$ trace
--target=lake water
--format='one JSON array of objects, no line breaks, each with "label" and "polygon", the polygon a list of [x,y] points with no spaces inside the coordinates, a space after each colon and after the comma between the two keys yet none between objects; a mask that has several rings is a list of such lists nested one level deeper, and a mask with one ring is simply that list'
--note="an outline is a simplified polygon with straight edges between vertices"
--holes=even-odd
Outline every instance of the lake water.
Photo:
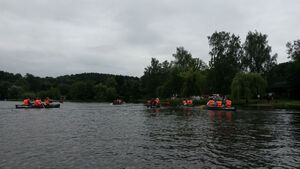
[{"label": "lake water", "polygon": [[198,168],[300,168],[300,112],[291,110],[245,110],[239,109],[235,112],[201,110],[197,107],[172,109],[168,108],[148,109],[141,104],[127,104],[114,106],[109,104],[99,103],[63,103],[59,109],[14,109],[15,104],[21,104],[21,102],[0,102],[0,168],[26,169],[37,168],[76,168],[80,169],[95,168],[121,169],[160,168],[164,169],[173,168],[185,168],[189,169]]}]

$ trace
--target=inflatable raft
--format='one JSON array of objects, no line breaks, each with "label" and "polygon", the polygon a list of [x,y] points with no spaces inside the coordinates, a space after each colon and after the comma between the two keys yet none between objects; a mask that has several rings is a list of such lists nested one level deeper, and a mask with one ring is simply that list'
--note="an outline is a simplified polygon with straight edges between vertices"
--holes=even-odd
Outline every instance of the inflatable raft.
[{"label": "inflatable raft", "polygon": [[16,107],[16,109],[23,109],[38,108],[60,108],[60,104],[51,104],[49,105],[45,105],[42,107],[32,105],[28,106],[22,105],[15,105]]}]

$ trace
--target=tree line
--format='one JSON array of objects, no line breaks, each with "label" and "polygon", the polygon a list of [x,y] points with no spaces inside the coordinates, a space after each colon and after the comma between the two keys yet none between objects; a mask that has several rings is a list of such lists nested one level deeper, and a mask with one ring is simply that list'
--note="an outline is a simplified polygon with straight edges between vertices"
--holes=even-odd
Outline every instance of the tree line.
[{"label": "tree line", "polygon": [[111,101],[118,98],[128,101],[158,97],[164,98],[177,97],[185,97],[207,95],[215,93],[230,97],[235,100],[247,99],[248,100],[257,97],[257,95],[263,96],[268,92],[275,92],[279,98],[288,98],[299,99],[300,73],[300,39],[286,43],[288,57],[291,58],[289,62],[277,64],[277,54],[271,55],[272,49],[268,42],[268,36],[259,32],[248,32],[245,42],[242,43],[239,36],[228,32],[220,31],[208,36],[208,40],[210,49],[209,54],[211,58],[208,64],[207,64],[199,58],[193,57],[191,53],[183,47],[177,47],[172,61],[166,61],[161,62],[155,58],[152,58],[150,65],[145,68],[143,76],[139,78],[135,77],[94,73],[86,73],[56,77],[57,78],[49,77],[42,78],[27,73],[24,77],[20,74],[16,74],[0,71],[0,99],[21,99],[27,96],[33,98],[37,96],[42,97],[50,97],[54,99],[58,99],[62,96],[69,100],[86,101]]},{"label": "tree line", "polygon": [[28,97],[33,98],[38,97],[42,98],[49,97],[56,100],[63,99],[78,101],[110,101],[117,98],[121,98],[127,100],[134,100],[141,97],[140,86],[140,79],[136,77],[123,76],[119,75],[114,75],[94,73],[86,73],[71,75],[67,75],[54,78],[52,77],[47,77],[43,78],[35,76],[31,74],[27,74],[23,76],[19,74],[14,74],[2,71],[0,71],[0,99],[23,99],[24,97]]},{"label": "tree line", "polygon": [[169,62],[167,60],[160,63],[157,59],[152,58],[151,65],[145,68],[144,74],[141,78],[142,86],[142,91],[146,96],[151,97],[159,96],[164,97],[170,97],[174,96],[185,97],[205,95],[216,93],[221,95],[230,97],[234,100],[247,100],[258,97],[258,95],[262,97],[266,95],[266,92],[275,92],[277,98],[287,98],[300,99],[299,95],[300,77],[300,40],[286,43],[288,57],[292,60],[285,63],[277,64],[277,54],[271,55],[272,49],[268,42],[268,35],[257,32],[248,32],[245,42],[242,43],[239,36],[226,32],[222,31],[220,32],[214,32],[208,39],[210,49],[209,54],[211,58],[208,65],[200,59],[195,57],[183,47],[178,47],[173,55],[174,60]]}]

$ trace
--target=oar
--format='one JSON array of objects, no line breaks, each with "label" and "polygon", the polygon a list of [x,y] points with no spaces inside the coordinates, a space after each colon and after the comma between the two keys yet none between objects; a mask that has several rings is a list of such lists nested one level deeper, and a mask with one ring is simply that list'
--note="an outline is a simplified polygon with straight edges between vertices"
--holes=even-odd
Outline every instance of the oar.
[{"label": "oar", "polygon": [[44,104],[42,103],[43,108],[45,108]]}]

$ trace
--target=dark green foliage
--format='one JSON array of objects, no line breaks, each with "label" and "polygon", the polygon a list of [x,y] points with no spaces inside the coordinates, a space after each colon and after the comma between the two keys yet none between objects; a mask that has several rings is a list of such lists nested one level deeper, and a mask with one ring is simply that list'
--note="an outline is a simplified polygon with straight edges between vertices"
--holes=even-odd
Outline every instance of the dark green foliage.
[{"label": "dark green foliage", "polygon": [[165,98],[173,96],[180,96],[187,97],[195,95],[199,95],[205,92],[206,82],[206,74],[204,73],[208,67],[203,61],[198,58],[193,58],[191,54],[186,50],[182,47],[176,48],[176,52],[173,56],[175,60],[170,63],[166,61],[159,63],[159,61],[153,58],[151,62],[151,66],[148,66],[145,70],[144,74],[141,79],[142,79],[145,95],[151,97],[163,97]]},{"label": "dark green foliage", "polygon": [[262,76],[256,73],[247,73],[249,74],[243,73],[237,73],[232,82],[232,91],[231,95],[234,101],[240,101],[240,99],[246,99],[246,101],[252,98],[257,96],[258,94],[261,96],[263,95],[267,86],[267,84],[266,80],[263,79]]},{"label": "dark green foliage", "polygon": [[210,48],[211,46],[211,50],[209,53],[211,56],[211,61],[209,62],[210,68],[208,75],[208,81],[210,89],[209,88],[210,92],[215,93],[226,94],[230,93],[230,88],[232,80],[236,73],[240,72],[240,59],[242,55],[242,49],[240,40],[239,36],[234,35],[227,32],[216,32],[208,37],[209,43]]},{"label": "dark green foliage", "polygon": [[[286,63],[276,64],[277,54],[271,56],[271,48],[268,44],[267,35],[256,32],[249,32],[242,47],[240,37],[230,33],[222,31],[214,33],[208,37],[211,59],[209,63],[209,67],[199,58],[193,57],[191,53],[183,47],[177,47],[175,53],[173,54],[174,60],[161,62],[153,57],[151,60],[151,64],[145,68],[142,78],[117,75],[90,73],[75,74],[56,77],[38,77],[31,74],[27,74],[23,77],[19,74],[14,74],[2,71],[0,71],[0,99],[22,99],[26,97],[34,98],[38,96],[42,98],[49,97],[53,99],[59,99],[63,95],[67,100],[86,101],[111,101],[118,98],[127,101],[146,99],[157,97],[168,98],[175,96],[183,98],[192,96],[207,95],[214,93],[218,93],[222,95],[227,95],[231,93],[234,98],[238,100],[242,98],[247,99],[251,98],[259,94],[263,94],[266,87],[268,92],[275,92],[280,91],[285,97],[300,98],[299,94],[300,78],[300,40],[286,43],[287,52],[291,61]],[[242,71],[247,72],[256,72],[248,74],[241,73]]]},{"label": "dark green foliage", "polygon": [[158,87],[162,85],[165,79],[166,79],[169,72],[170,67],[168,62],[166,61],[162,63],[159,63],[159,61],[157,59],[153,58],[151,60],[151,65],[145,68],[144,74],[141,78],[142,82],[143,92],[146,96],[151,97],[156,97]]},{"label": "dark green foliage", "polygon": [[[137,99],[141,96],[140,87],[140,82],[139,78],[126,76],[117,75],[113,75],[93,73],[86,73],[75,75],[65,76],[61,76],[56,78],[48,77],[43,78],[37,77],[31,74],[26,74],[24,78],[19,74],[15,74],[0,71],[0,99],[24,99],[24,97],[29,97],[33,100],[37,95],[43,99],[47,97],[57,100],[62,96],[69,100],[73,100],[92,101],[95,99],[102,101],[111,101],[116,98],[121,96],[127,100],[132,99]],[[101,83],[105,85],[104,95],[99,94],[99,90],[96,86]]]},{"label": "dark green foliage", "polygon": [[23,93],[23,89],[21,87],[13,85],[14,86],[11,86],[8,90],[8,98],[12,99],[16,99],[21,98]]},{"label": "dark green foliage", "polygon": [[277,54],[271,57],[271,48],[268,44],[267,36],[266,34],[258,33],[257,31],[253,32],[249,31],[245,42],[243,46],[245,52],[242,58],[242,64],[244,69],[251,72],[262,73],[264,73],[271,70],[272,67],[276,65]]},{"label": "dark green foliage", "polygon": [[287,52],[289,56],[287,57],[291,59],[294,61],[300,61],[300,39],[293,41],[293,43],[289,42],[286,44],[287,49],[288,47]]}]

